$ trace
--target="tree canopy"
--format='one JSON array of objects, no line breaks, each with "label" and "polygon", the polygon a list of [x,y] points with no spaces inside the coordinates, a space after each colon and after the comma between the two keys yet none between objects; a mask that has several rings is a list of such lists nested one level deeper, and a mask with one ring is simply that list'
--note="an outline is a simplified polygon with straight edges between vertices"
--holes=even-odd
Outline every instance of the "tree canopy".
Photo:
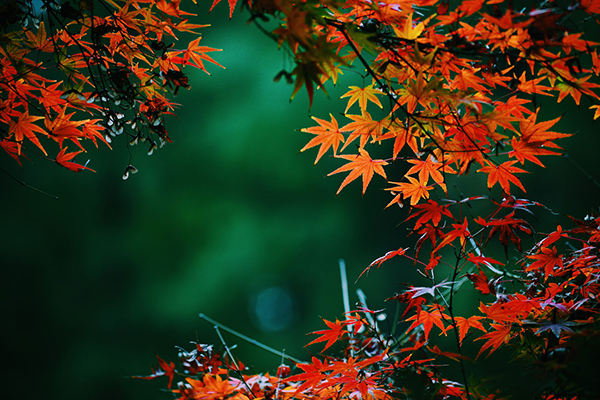
[{"label": "tree canopy", "polygon": [[[221,351],[203,342],[179,353],[181,367],[160,357],[149,378],[167,377],[167,386],[179,399],[309,398],[313,399],[470,398],[492,399],[523,395],[547,400],[592,398],[598,393],[587,371],[594,365],[591,349],[598,349],[598,318],[600,217],[593,213],[572,217],[571,226],[555,225],[548,233],[536,229],[536,214],[557,212],[528,196],[522,175],[545,165],[547,156],[562,155],[561,143],[573,134],[554,130],[563,116],[543,118],[541,102],[571,102],[590,110],[590,123],[600,116],[598,36],[600,1],[545,1],[522,6],[504,0],[340,1],[261,0],[243,4],[250,21],[287,53],[293,67],[281,70],[274,80],[284,79],[293,85],[291,99],[305,89],[311,106],[317,91],[327,94],[328,84],[341,85],[349,72],[360,74],[363,85],[350,85],[344,95],[345,109],[313,117],[315,125],[301,130],[310,135],[301,151],[316,151],[315,164],[329,154],[341,164],[327,175],[345,174],[337,192],[353,190],[359,179],[362,194],[377,184],[390,193],[390,201],[381,207],[404,207],[410,210],[402,223],[409,232],[394,249],[374,260],[362,274],[403,257],[424,277],[428,285],[406,284],[402,290],[387,297],[395,312],[371,310],[364,300],[335,321],[323,319],[326,326],[310,344],[324,343],[320,356],[304,362],[282,354],[285,361],[275,374],[248,373],[223,340]],[[191,23],[179,0],[80,1],[77,6],[44,0],[39,10],[30,0],[7,1],[1,27],[2,149],[17,162],[34,153],[76,172],[91,168],[74,160],[87,142],[110,147],[118,136],[127,136],[126,147],[145,142],[149,153],[171,141],[163,117],[176,111],[170,96],[189,86],[185,71],[188,66],[206,71],[206,64],[221,65],[208,54],[217,50],[200,44],[201,35],[183,46],[175,40],[178,34],[196,32],[204,26]],[[510,358],[524,360],[538,378],[521,393],[511,393],[469,373],[484,356],[511,347]],[[476,291],[478,301],[467,308],[458,304],[466,290]],[[470,174],[482,179],[465,194],[458,185]],[[393,321],[388,332],[377,323],[385,318]],[[137,170],[128,162],[123,178]],[[455,364],[458,374],[453,377],[446,364]],[[238,2],[229,0],[230,19]],[[597,187],[593,174],[583,171]]]}]

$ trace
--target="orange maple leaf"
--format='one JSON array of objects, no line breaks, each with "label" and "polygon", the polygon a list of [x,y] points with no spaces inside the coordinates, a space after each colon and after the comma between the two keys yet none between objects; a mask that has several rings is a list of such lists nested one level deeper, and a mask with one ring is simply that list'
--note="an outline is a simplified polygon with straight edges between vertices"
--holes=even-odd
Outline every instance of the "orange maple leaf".
[{"label": "orange maple leaf", "polygon": [[72,121],[71,119],[75,113],[75,112],[65,115],[66,108],[65,106],[55,118],[46,118],[44,122],[50,136],[54,138],[58,142],[61,147],[65,139],[70,139],[81,148],[83,149],[79,142],[79,139],[86,136],[80,128],[81,125],[85,124],[86,120]]},{"label": "orange maple leaf", "polygon": [[589,82],[586,81],[591,78],[591,74],[572,81],[563,81],[556,84],[556,89],[560,91],[557,103],[560,103],[568,94],[574,99],[576,104],[579,105],[582,92],[596,99],[600,99],[600,97],[594,92],[590,89],[600,87],[600,85]]},{"label": "orange maple leaf", "polygon": [[54,44],[52,41],[47,39],[46,34],[45,26],[43,21],[39,23],[39,27],[35,36],[32,31],[28,30],[27,29],[26,34],[30,43],[31,47],[39,51],[44,52],[50,52],[54,51]]},{"label": "orange maple leaf", "polygon": [[[231,19],[235,7],[237,3],[237,0],[228,0],[229,4],[230,11],[229,18]],[[213,9],[217,4],[221,2],[221,0],[214,0],[214,1],[209,11],[209,12],[213,10]]]},{"label": "orange maple leaf", "polygon": [[406,175],[410,175],[418,172],[419,181],[426,185],[430,177],[446,191],[444,181],[444,177],[440,171],[440,167],[445,172],[454,172],[450,168],[435,160],[433,156],[428,156],[426,160],[416,159],[408,159],[407,162],[415,165],[409,169]]},{"label": "orange maple leaf", "polygon": [[373,160],[365,149],[359,149],[359,155],[341,155],[336,157],[351,161],[327,175],[328,176],[342,172],[351,171],[341,184],[336,194],[339,194],[345,186],[359,177],[362,176],[363,188],[363,196],[375,172],[376,173],[386,179],[387,179],[383,166],[389,164],[383,160]]},{"label": "orange maple leaf", "polygon": [[[205,53],[217,51],[222,51],[222,49],[217,49],[205,46],[199,46],[199,41],[203,38],[198,36],[198,38],[189,43],[187,49],[184,53],[183,59],[184,63],[195,66],[210,75],[204,66],[203,60],[217,65],[223,68],[226,68],[217,62],[211,57]],[[189,62],[190,58],[193,62]]]},{"label": "orange maple leaf", "polygon": [[518,178],[513,173],[527,173],[527,171],[516,167],[511,166],[517,162],[517,160],[512,161],[507,161],[500,165],[495,165],[488,161],[485,161],[488,165],[478,170],[477,172],[484,172],[489,174],[487,182],[488,188],[492,188],[495,184],[499,182],[504,191],[508,194],[510,194],[510,181],[526,193],[525,189]]},{"label": "orange maple leaf", "polygon": [[386,208],[395,203],[402,205],[402,199],[410,198],[410,205],[415,206],[422,198],[429,199],[429,191],[433,189],[433,186],[424,184],[419,180],[409,176],[405,177],[411,182],[389,182],[398,185],[390,188],[386,188],[385,190],[391,191],[395,196],[393,200],[386,206]]},{"label": "orange maple leaf", "polygon": [[11,120],[9,124],[9,135],[14,133],[14,139],[17,144],[17,149],[18,155],[20,155],[22,142],[24,137],[28,138],[32,142],[43,151],[46,156],[47,153],[41,144],[35,132],[41,133],[47,135],[46,131],[37,125],[34,124],[34,122],[45,118],[36,116],[31,116],[27,110],[18,116],[19,117],[17,121]]},{"label": "orange maple leaf", "polygon": [[196,14],[191,13],[180,10],[180,6],[181,0],[172,0],[168,2],[164,0],[154,1],[158,9],[168,15],[177,17],[182,18],[182,16],[188,15],[195,16]]},{"label": "orange maple leaf", "polygon": [[300,151],[302,152],[318,145],[320,146],[315,162],[315,165],[330,147],[333,149],[333,155],[336,155],[340,142],[344,143],[344,137],[339,128],[337,120],[330,113],[331,122],[314,117],[311,118],[321,125],[319,126],[302,129],[301,131],[313,134],[318,136],[311,139]]},{"label": "orange maple leaf", "polygon": [[342,132],[350,132],[346,141],[342,149],[343,150],[358,137],[360,137],[360,143],[359,147],[362,148],[367,144],[369,138],[372,137],[374,142],[376,138],[381,138],[383,134],[383,130],[389,126],[389,118],[387,117],[380,120],[373,120],[372,116],[365,110],[362,110],[362,115],[353,115],[349,114],[345,116],[354,121],[345,125],[341,129]]}]

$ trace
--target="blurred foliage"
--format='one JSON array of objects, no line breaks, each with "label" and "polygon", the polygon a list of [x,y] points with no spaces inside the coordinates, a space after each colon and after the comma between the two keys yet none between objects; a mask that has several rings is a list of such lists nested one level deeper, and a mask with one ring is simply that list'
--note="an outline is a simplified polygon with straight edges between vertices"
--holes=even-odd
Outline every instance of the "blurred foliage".
[{"label": "blurred foliage", "polygon": [[[142,151],[132,150],[132,163],[141,171],[124,182],[121,176],[130,156],[127,149],[116,146],[113,152],[93,150],[84,155],[97,172],[74,174],[62,168],[39,168],[35,159],[21,168],[9,159],[2,167],[30,185],[58,196],[58,201],[42,196],[1,174],[3,221],[0,237],[3,264],[2,297],[4,371],[2,378],[6,394],[23,398],[99,399],[164,398],[157,390],[163,383],[124,379],[146,372],[155,352],[176,357],[175,343],[184,346],[191,340],[218,344],[213,328],[198,318],[200,311],[249,336],[304,360],[309,353],[299,345],[310,341],[303,333],[322,328],[318,315],[332,320],[343,312],[337,259],[345,258],[352,289],[364,288],[373,310],[387,306],[382,300],[402,288],[397,283],[419,280],[406,261],[390,261],[385,275],[374,271],[353,286],[354,279],[374,259],[406,242],[406,230],[396,225],[407,209],[383,209],[390,199],[388,192],[369,191],[361,199],[357,182],[335,197],[335,192],[343,177],[323,178],[339,164],[330,158],[313,167],[314,153],[298,153],[309,137],[298,129],[311,125],[310,115],[343,108],[335,101],[344,92],[328,87],[329,99],[317,90],[311,111],[304,93],[289,104],[292,87],[272,80],[288,61],[275,44],[246,22],[241,12],[229,22],[227,9],[215,10],[208,18],[202,5],[199,20],[214,25],[204,31],[207,46],[226,49],[214,58],[228,70],[210,69],[211,77],[198,73],[189,77],[193,91],[181,91],[176,100],[184,106],[167,123],[174,143],[149,157]],[[561,157],[547,159],[548,174],[522,177],[525,187],[533,188],[528,197],[577,217],[597,209],[600,190],[582,173],[577,180],[561,181],[563,171],[571,175],[578,167]],[[589,109],[545,106],[546,119],[568,112],[557,131],[579,134],[561,142],[574,161],[598,179],[595,159],[583,152],[600,148]],[[278,332],[261,329],[252,310],[259,294],[271,287],[279,288],[292,299],[290,324]],[[228,335],[228,345],[238,345],[234,353],[251,368],[275,371],[280,359]],[[343,84],[361,83],[361,77],[349,71]],[[547,213],[548,223],[560,218]],[[459,187],[462,192],[469,196],[469,187]],[[572,196],[576,190],[589,196]]]}]

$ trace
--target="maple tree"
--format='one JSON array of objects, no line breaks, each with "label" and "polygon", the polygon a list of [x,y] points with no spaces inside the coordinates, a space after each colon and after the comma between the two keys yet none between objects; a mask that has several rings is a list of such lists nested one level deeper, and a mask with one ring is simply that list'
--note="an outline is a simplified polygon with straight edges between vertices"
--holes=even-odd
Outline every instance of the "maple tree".
[{"label": "maple tree", "polygon": [[[328,176],[346,173],[337,191],[353,190],[352,181],[362,179],[362,194],[377,181],[393,197],[386,207],[399,206],[411,209],[403,222],[411,237],[367,267],[365,273],[397,257],[408,259],[428,285],[411,285],[386,300],[398,308],[391,333],[383,331],[376,319],[384,311],[371,311],[363,303],[334,322],[327,320],[310,345],[325,342],[320,356],[305,362],[283,355],[292,366],[282,364],[275,374],[250,374],[225,345],[221,352],[198,342],[193,350],[180,350],[180,368],[158,357],[158,365],[146,379],[168,377],[167,387],[180,399],[379,399],[461,398],[494,399],[518,396],[470,376],[468,367],[504,347],[511,347],[513,357],[534,368],[542,383],[530,390],[534,397],[548,400],[595,398],[597,391],[584,370],[593,364],[587,349],[598,349],[598,296],[600,292],[600,215],[573,217],[573,228],[558,225],[548,233],[536,232],[534,214],[548,211],[541,203],[521,197],[528,192],[521,178],[534,164],[544,168],[544,157],[561,154],[560,140],[572,135],[551,131],[560,118],[541,120],[538,98],[573,102],[595,111],[594,119],[600,117],[598,37],[600,0],[545,1],[522,7],[505,0],[396,0],[368,1],[256,0],[246,4],[251,20],[294,58],[293,70],[278,73],[293,85],[291,98],[305,88],[311,104],[316,90],[325,91],[330,81],[339,84],[346,69],[357,71],[364,79],[363,87],[353,85],[340,97],[348,102],[340,117],[313,118],[318,125],[301,130],[313,136],[300,151],[317,150],[315,165],[328,152],[342,164]],[[179,50],[165,40],[203,27],[189,22],[178,1],[146,0],[79,2],[78,7],[44,0],[44,18],[29,0],[13,0],[3,6],[12,13],[3,13],[0,64],[2,147],[16,162],[34,151],[74,172],[91,168],[73,161],[87,140],[110,147],[113,138],[126,132],[128,146],[146,140],[150,152],[170,140],[162,118],[175,109],[167,94],[189,86],[183,67],[205,68],[204,62],[220,65],[207,54],[215,49],[199,45],[200,37]],[[469,174],[483,177],[484,184],[472,196],[452,195],[447,187]],[[456,301],[471,284],[480,296],[475,312],[459,308]],[[460,378],[448,378],[447,363],[456,363]],[[46,150],[52,141],[59,147],[53,159]],[[229,0],[230,18],[238,1]],[[263,21],[276,21],[275,28],[263,26]],[[129,164],[124,177],[137,170]],[[68,152],[71,143],[80,150]],[[16,23],[25,29],[10,30]],[[517,263],[507,256],[516,253]]]}]

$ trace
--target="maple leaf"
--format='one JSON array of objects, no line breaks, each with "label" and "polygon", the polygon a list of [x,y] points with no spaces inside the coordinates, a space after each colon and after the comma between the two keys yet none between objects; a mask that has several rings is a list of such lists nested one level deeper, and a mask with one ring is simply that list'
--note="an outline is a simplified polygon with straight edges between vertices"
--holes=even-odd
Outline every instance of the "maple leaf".
[{"label": "maple leaf", "polygon": [[445,280],[431,287],[413,287],[406,292],[412,293],[412,297],[415,298],[428,294],[435,298],[436,294],[434,293],[441,288],[451,288],[456,282],[447,282]]},{"label": "maple leaf", "polygon": [[331,122],[314,117],[311,118],[321,125],[320,126],[302,129],[301,131],[313,134],[318,136],[311,139],[300,151],[302,152],[315,146],[320,145],[317,156],[315,160],[315,165],[330,147],[333,149],[333,154],[335,157],[339,146],[340,142],[344,143],[344,137],[339,128],[337,120],[330,113]]},{"label": "maple leaf", "polygon": [[459,10],[464,12],[467,16],[469,16],[479,11],[483,5],[484,1],[485,0],[464,0],[458,8]]},{"label": "maple leaf", "polygon": [[563,232],[562,226],[558,224],[556,231],[552,232],[546,236],[543,240],[538,243],[537,246],[549,247],[549,245],[557,241],[558,240],[562,237],[568,237],[567,233]]},{"label": "maple leaf", "polygon": [[36,132],[47,135],[47,132],[33,122],[43,119],[43,117],[31,116],[27,110],[18,116],[19,117],[17,121],[11,120],[9,124],[9,135],[14,133],[14,139],[17,144],[17,151],[20,156],[21,152],[21,147],[24,137],[28,138],[32,142],[47,155],[47,153],[41,144],[35,133]]},{"label": "maple leaf", "polygon": [[517,323],[533,310],[540,308],[539,302],[534,299],[529,299],[522,295],[517,294],[512,296],[509,298],[505,297],[502,301],[497,301],[490,305],[480,304],[479,310],[489,318],[497,322],[513,322]]},{"label": "maple leaf", "polygon": [[357,280],[364,274],[368,272],[373,266],[377,266],[377,269],[384,262],[396,256],[405,254],[406,250],[408,250],[408,248],[400,248],[400,249],[393,251],[388,252],[383,256],[378,258],[371,263],[359,276]]},{"label": "maple leaf", "polygon": [[512,323],[505,323],[503,324],[490,324],[491,328],[495,329],[495,330],[485,334],[474,340],[487,340],[481,348],[476,357],[476,359],[487,349],[491,347],[488,356],[498,349],[501,345],[509,342],[512,337],[511,331]]},{"label": "maple leaf", "polygon": [[21,165],[21,160],[20,162],[18,144],[12,141],[6,140],[8,139],[3,139],[0,143],[0,147],[8,154],[13,158]]},{"label": "maple leaf", "polygon": [[444,182],[444,177],[440,171],[441,170],[447,173],[454,173],[455,171],[441,163],[436,161],[433,155],[431,155],[424,160],[411,158],[407,160],[407,162],[415,165],[409,169],[405,175],[410,175],[418,172],[419,181],[426,185],[430,177],[438,184],[442,187],[442,188],[446,193],[446,186]]},{"label": "maple leaf", "polygon": [[389,118],[385,118],[381,120],[373,120],[370,114],[365,109],[361,115],[346,115],[346,117],[354,121],[345,125],[340,130],[346,132],[351,132],[348,137],[342,149],[343,150],[358,137],[360,137],[360,143],[359,147],[362,148],[367,144],[369,137],[373,136],[373,140],[375,140],[382,137],[383,131],[389,124]]},{"label": "maple leaf", "polygon": [[324,351],[336,342],[344,334],[348,332],[345,329],[346,322],[340,322],[337,318],[335,323],[324,319],[323,320],[329,329],[321,330],[309,333],[312,334],[321,334],[321,336],[309,343],[304,347],[317,343],[327,341],[325,346],[322,351]]},{"label": "maple leaf", "polygon": [[64,92],[58,90],[58,86],[62,84],[60,81],[46,87],[41,86],[39,100],[41,104],[43,104],[46,110],[52,110],[59,113],[62,107],[59,106],[64,106],[66,102],[62,97]]},{"label": "maple leaf", "polygon": [[416,222],[414,228],[417,229],[426,222],[431,221],[435,227],[440,223],[442,215],[445,215],[451,218],[454,218],[448,208],[448,205],[441,205],[430,198],[425,204],[418,204],[414,206],[411,210],[419,210],[414,212],[414,214],[410,215],[406,220],[420,216]]},{"label": "maple leaf", "polygon": [[551,96],[553,94],[545,92],[551,89],[551,87],[540,85],[538,84],[547,77],[541,77],[528,81],[526,79],[526,74],[524,71],[519,78],[519,82],[518,89],[519,90],[525,93],[532,94],[537,94]]},{"label": "maple leaf", "polygon": [[482,265],[487,266],[485,267],[491,268],[493,263],[494,264],[503,265],[505,264],[494,259],[489,257],[479,256],[475,256],[471,253],[469,253],[465,258],[479,267]]},{"label": "maple leaf", "polygon": [[163,376],[167,376],[169,380],[168,381],[168,388],[171,388],[173,378],[176,371],[175,366],[173,362],[168,363],[163,360],[157,355],[156,355],[159,364],[159,368],[152,367],[152,374],[147,376],[134,376],[131,378],[150,380]]},{"label": "maple leaf", "polygon": [[557,83],[556,87],[560,92],[557,102],[560,103],[568,94],[574,99],[576,104],[579,105],[581,96],[584,93],[596,99],[600,99],[598,95],[591,90],[592,88],[596,88],[600,87],[600,85],[589,82],[586,82],[591,78],[591,74],[572,81],[562,81]]},{"label": "maple leaf", "polygon": [[465,276],[474,284],[475,288],[483,294],[489,294],[493,292],[495,295],[495,291],[494,287],[489,285],[487,276],[485,274],[482,270],[478,268],[480,274],[475,274],[467,273]]},{"label": "maple leaf", "polygon": [[418,326],[422,324],[424,332],[424,338],[427,342],[431,330],[434,325],[438,327],[445,335],[446,329],[444,325],[444,320],[450,320],[449,316],[441,312],[441,310],[437,308],[434,309],[430,312],[422,308],[418,314],[406,319],[406,321],[413,321],[413,322],[406,331],[409,331]]},{"label": "maple leaf", "polygon": [[481,316],[472,316],[468,318],[460,317],[455,317],[455,322],[459,332],[459,341],[462,345],[462,342],[468,332],[470,328],[478,329],[484,332],[487,332],[480,321],[485,318]]},{"label": "maple leaf", "polygon": [[43,21],[39,22],[39,27],[36,34],[34,34],[29,30],[25,31],[30,42],[32,48],[42,52],[50,52],[54,51],[54,45],[52,41],[47,39],[45,26]]},{"label": "maple leaf", "polygon": [[563,268],[563,262],[562,258],[558,253],[555,245],[552,249],[545,247],[541,247],[541,254],[537,254],[528,256],[526,257],[536,261],[527,266],[525,269],[526,272],[539,269],[544,269],[544,274],[546,279],[553,274],[555,268]]},{"label": "maple leaf", "polygon": [[79,151],[68,153],[66,154],[67,146],[60,151],[55,160],[55,162],[64,167],[72,171],[76,172],[80,172],[86,169],[95,172],[95,171],[88,167],[83,165],[78,164],[72,161],[71,160],[77,155],[84,151]]},{"label": "maple leaf", "polygon": [[[195,16],[196,14],[191,13],[180,10],[180,6],[181,0],[171,0],[168,2],[165,0],[156,0],[155,3],[158,9],[168,15],[175,16],[180,18],[185,15],[190,15]],[[214,8],[214,3],[213,6]]]},{"label": "maple leaf", "polygon": [[58,142],[61,147],[65,139],[70,139],[76,144],[81,147],[79,139],[86,136],[80,128],[81,125],[85,124],[86,120],[74,121],[71,120],[75,112],[65,115],[66,108],[65,106],[55,118],[45,118],[44,123],[48,131],[49,136],[53,137]]},{"label": "maple leaf", "polygon": [[291,74],[291,75],[296,77],[292,94],[290,99],[292,100],[301,88],[305,85],[309,99],[309,108],[312,107],[314,89],[314,85],[323,90],[326,95],[327,93],[320,77],[323,73],[323,70],[317,62],[310,60],[308,61],[298,60],[294,69]]},{"label": "maple leaf", "polygon": [[517,234],[517,230],[527,233],[528,235],[532,235],[533,231],[532,229],[526,221],[522,219],[516,219],[514,218],[515,210],[502,218],[492,219],[487,222],[480,217],[475,221],[478,223],[486,227],[492,227],[488,236],[488,241],[499,231],[499,239],[504,248],[507,258],[508,246],[508,238],[516,246],[519,251],[522,251],[521,240]]},{"label": "maple leaf", "polygon": [[[189,43],[187,49],[184,54],[183,59],[184,63],[192,65],[202,70],[209,75],[211,74],[205,69],[203,61],[207,61],[211,63],[215,64],[225,69],[225,67],[218,63],[211,57],[205,53],[216,51],[223,51],[220,49],[215,49],[210,47],[204,46],[199,46],[199,41],[203,38],[198,36],[198,38]],[[187,62],[190,58],[194,63]]]},{"label": "maple leaf", "polygon": [[370,85],[364,88],[356,86],[350,86],[350,90],[339,98],[350,97],[348,104],[345,110],[345,114],[351,106],[357,101],[359,102],[359,105],[362,112],[366,110],[368,100],[374,103],[380,107],[378,108],[383,108],[383,107],[380,101],[376,96],[382,94],[381,90],[373,88],[373,85]]},{"label": "maple leaf", "polygon": [[471,235],[468,229],[468,222],[466,216],[463,223],[456,224],[452,224],[453,230],[444,235],[443,239],[434,250],[435,253],[441,248],[445,246],[453,241],[458,238],[460,239],[461,247],[464,246],[467,237],[470,237]]},{"label": "maple leaf", "polygon": [[387,179],[383,166],[389,164],[385,161],[381,160],[373,160],[365,149],[359,149],[359,155],[341,155],[335,157],[345,159],[351,161],[327,175],[328,176],[342,172],[351,171],[341,184],[336,194],[339,194],[345,186],[359,177],[362,176],[363,189],[363,196],[375,172],[376,173],[386,179]]},{"label": "maple leaf", "polygon": [[506,194],[510,194],[510,181],[517,186],[526,193],[526,191],[519,179],[513,174],[518,173],[527,173],[527,171],[517,167],[511,166],[518,161],[514,160],[512,161],[507,161],[499,165],[495,165],[488,161],[485,161],[488,165],[478,170],[477,172],[489,173],[487,182],[488,188],[492,188],[498,181]]},{"label": "maple leaf", "polygon": [[312,363],[299,363],[295,365],[304,372],[289,377],[284,380],[286,382],[291,382],[304,381],[296,390],[293,395],[293,397],[304,390],[312,387],[317,388],[323,380],[326,373],[332,366],[326,360],[323,362],[313,356],[312,359]]},{"label": "maple leaf", "polygon": [[386,207],[386,208],[395,203],[402,204],[402,199],[410,198],[410,205],[415,206],[422,198],[429,199],[429,190],[433,190],[433,186],[424,184],[419,180],[409,176],[405,177],[411,182],[389,182],[398,186],[384,189],[392,192],[395,197]]},{"label": "maple leaf", "polygon": [[[229,15],[230,20],[232,17],[233,12],[238,0],[228,0],[230,12]],[[217,4],[221,2],[221,0],[214,0],[214,1],[209,11],[209,12],[213,10],[213,9]]]},{"label": "maple leaf", "polygon": [[418,24],[413,24],[412,17],[413,13],[409,14],[404,22],[403,29],[401,30],[395,27],[393,27],[396,34],[400,39],[414,40],[418,38],[424,30],[426,20]]}]

